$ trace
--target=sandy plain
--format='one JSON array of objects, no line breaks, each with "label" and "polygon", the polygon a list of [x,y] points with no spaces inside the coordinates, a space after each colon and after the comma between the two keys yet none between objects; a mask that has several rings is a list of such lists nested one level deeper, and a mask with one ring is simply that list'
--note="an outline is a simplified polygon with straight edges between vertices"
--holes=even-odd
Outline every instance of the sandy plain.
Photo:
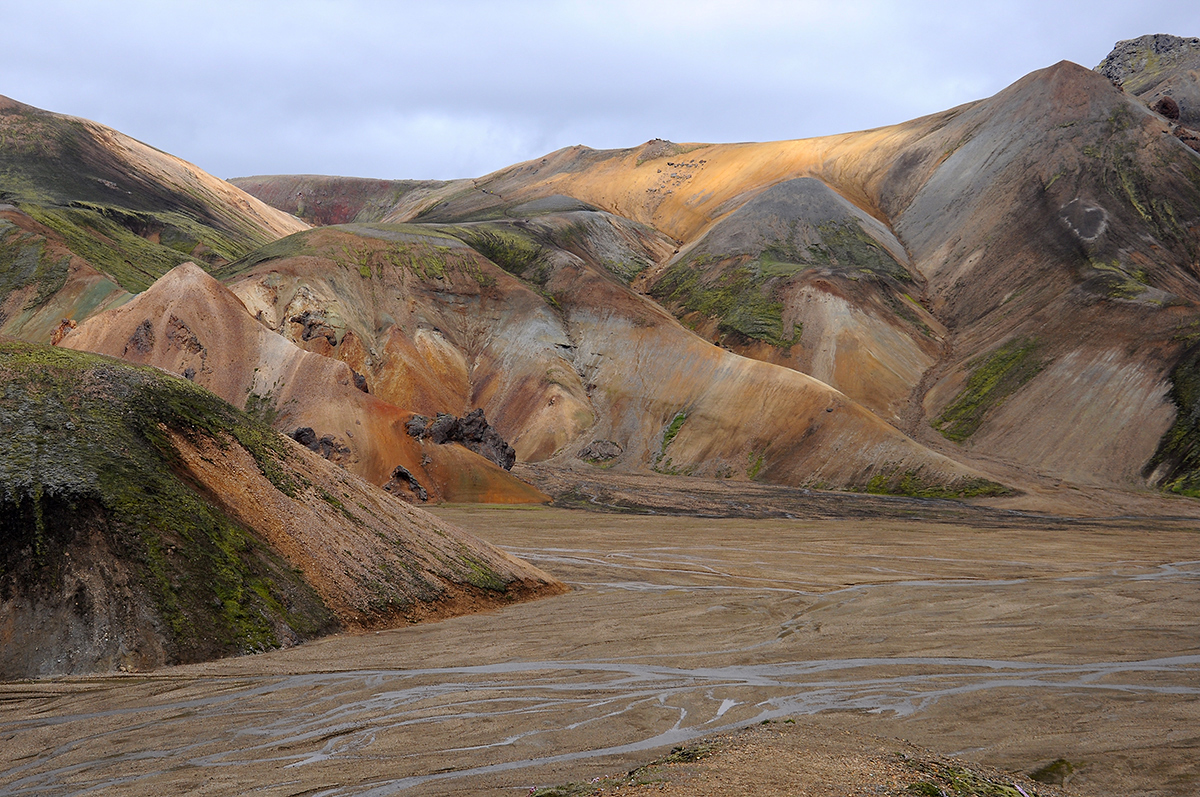
[{"label": "sandy plain", "polygon": [[1179,518],[1075,520],[927,511],[914,511],[846,519],[712,518],[602,513],[546,508],[440,508],[437,513],[567,581],[571,593],[478,615],[376,633],[337,636],[285,650],[145,673],[0,684],[0,795],[169,793],[299,795],[530,794],[531,788],[617,776],[682,746],[718,739],[713,756],[666,773],[649,785],[621,789],[679,794],[779,794],[904,794],[902,781],[882,779],[887,758],[916,745],[1018,777],[1061,757],[1073,765],[1068,795],[1191,795],[1200,785],[1200,524]]}]

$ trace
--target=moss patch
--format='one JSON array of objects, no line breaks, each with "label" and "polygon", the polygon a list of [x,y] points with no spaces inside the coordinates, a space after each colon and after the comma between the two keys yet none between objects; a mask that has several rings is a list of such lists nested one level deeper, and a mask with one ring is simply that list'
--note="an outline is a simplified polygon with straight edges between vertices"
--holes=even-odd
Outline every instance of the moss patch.
[{"label": "moss patch", "polygon": [[47,300],[65,284],[69,271],[70,257],[55,257],[46,251],[45,240],[42,236],[27,233],[12,225],[4,225],[0,230],[0,301],[11,293],[30,285],[38,286],[35,295],[28,301],[26,309],[36,308]]},{"label": "moss patch", "polygon": [[998,483],[982,478],[962,478],[950,481],[926,475],[921,469],[904,469],[897,467],[878,472],[869,479],[863,490],[869,494],[886,495],[933,499],[961,499],[1012,494],[1011,490]]},{"label": "moss patch", "polygon": [[681,411],[676,414],[664,430],[660,448],[651,467],[656,471],[676,475],[681,471],[672,467],[671,459],[666,459],[665,465],[663,461],[666,456],[666,451],[681,430],[688,417],[687,412]]},{"label": "moss patch", "polygon": [[92,355],[27,344],[0,343],[0,425],[8,431],[0,440],[0,503],[18,520],[2,541],[7,557],[44,550],[54,531],[39,520],[58,507],[89,503],[101,508],[118,550],[125,549],[167,630],[169,647],[179,662],[278,646],[281,625],[303,638],[331,628],[334,618],[303,579],[253,533],[225,514],[176,472],[177,459],[166,430],[192,437],[207,437],[227,445],[232,438],[249,451],[264,474],[281,489],[298,489],[281,463],[288,453],[278,434],[188,381]]},{"label": "moss patch", "polygon": [[650,291],[651,296],[661,302],[674,306],[679,314],[698,313],[718,320],[718,330],[724,334],[735,334],[783,348],[793,345],[799,338],[798,328],[784,329],[782,317],[783,303],[770,295],[765,276],[744,265],[728,268],[710,280],[705,280],[700,269],[706,264],[702,260],[682,262],[670,267]]},{"label": "moss patch", "polygon": [[965,388],[931,425],[946,437],[956,442],[964,441],[977,431],[989,411],[1000,404],[1038,374],[1045,365],[1038,355],[1040,345],[1033,339],[1010,341],[985,358],[978,358],[969,365],[972,369]]},{"label": "moss patch", "polygon": [[887,276],[902,281],[911,281],[911,275],[874,239],[857,222],[831,221],[816,226],[816,243],[804,244],[798,240],[798,220],[790,222],[789,233],[766,247],[761,254],[762,269],[767,275],[788,274],[816,266],[845,270],[854,270]]},{"label": "moss patch", "polygon": [[1169,395],[1177,410],[1174,423],[1162,438],[1154,455],[1146,465],[1144,473],[1149,476],[1156,471],[1160,471],[1159,486],[1167,491],[1192,497],[1200,497],[1200,346],[1193,346],[1180,360],[1171,373],[1171,387]]}]

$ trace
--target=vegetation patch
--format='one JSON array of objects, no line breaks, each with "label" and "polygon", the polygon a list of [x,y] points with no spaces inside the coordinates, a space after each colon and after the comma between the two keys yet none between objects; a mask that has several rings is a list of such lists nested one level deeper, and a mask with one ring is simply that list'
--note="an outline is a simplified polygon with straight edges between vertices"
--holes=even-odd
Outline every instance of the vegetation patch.
[{"label": "vegetation patch", "polygon": [[910,784],[906,790],[913,795],[926,795],[930,797],[1029,797],[1012,784],[983,776],[964,767],[944,764],[918,765],[926,776],[923,780]]},{"label": "vegetation patch", "polygon": [[99,508],[114,549],[126,551],[167,630],[170,648],[179,661],[197,660],[223,654],[261,650],[281,643],[276,630],[282,622],[303,639],[333,626],[334,618],[301,576],[252,533],[224,513],[176,473],[177,456],[167,430],[193,438],[206,437],[228,446],[231,437],[248,450],[265,476],[282,489],[298,487],[282,463],[288,453],[278,434],[188,381],[88,354],[20,343],[0,344],[0,377],[5,389],[0,400],[0,425],[8,431],[0,440],[0,503],[4,503],[4,533],[0,538],[6,564],[51,548],[64,531],[44,521],[57,507],[90,504]]},{"label": "vegetation patch", "polygon": [[869,479],[864,489],[868,494],[887,495],[932,499],[962,499],[1012,494],[1011,490],[998,483],[982,478],[964,478],[948,482],[942,479],[928,477],[921,469],[903,469],[896,467],[889,470],[882,470]]},{"label": "vegetation patch", "polygon": [[56,258],[46,251],[45,239],[41,236],[24,232],[14,225],[7,224],[0,228],[0,301],[11,293],[30,285],[37,285],[37,292],[27,303],[26,308],[31,309],[38,307],[64,286],[69,272],[70,256]]},{"label": "vegetation patch", "polygon": [[659,452],[657,452],[652,468],[660,472],[667,472],[673,475],[678,475],[678,470],[672,468],[670,459],[666,459],[666,465],[662,464],[667,450],[682,428],[688,417],[686,411],[679,411],[672,419],[669,425],[664,430]]},{"label": "vegetation patch", "polygon": [[764,293],[766,278],[745,265],[734,266],[725,270],[710,281],[703,280],[700,268],[706,263],[702,258],[696,261],[680,262],[669,268],[650,291],[652,297],[666,304],[674,305],[681,314],[698,313],[717,320],[719,331],[725,334],[737,334],[749,339],[759,340],[781,348],[788,348],[799,340],[798,326],[785,330],[782,318],[783,303]]},{"label": "vegetation patch", "polygon": [[1146,465],[1144,474],[1148,477],[1157,472],[1159,486],[1166,491],[1192,497],[1200,497],[1200,346],[1193,346],[1181,359],[1172,371],[1169,395],[1176,408],[1176,418],[1170,429],[1164,434],[1154,455]]},{"label": "vegetation patch", "polygon": [[462,240],[486,258],[514,276],[525,279],[539,286],[544,286],[549,277],[549,266],[545,247],[530,237],[493,226],[456,228],[456,232]]},{"label": "vegetation patch", "polygon": [[[817,239],[816,243],[806,244],[798,240],[799,220],[792,220],[786,237],[777,240],[762,251],[763,271],[769,274],[795,273],[795,267],[806,268],[814,266],[855,270],[887,276],[902,281],[911,281],[912,277],[879,242],[866,233],[858,222],[832,221],[816,226]],[[794,270],[787,271],[790,264]]]},{"label": "vegetation patch", "polygon": [[1045,366],[1038,354],[1040,345],[1032,339],[1017,340],[1013,339],[985,358],[979,358],[969,364],[972,369],[965,388],[931,425],[945,437],[956,442],[964,441],[977,431],[989,411],[999,405],[1038,374]]}]

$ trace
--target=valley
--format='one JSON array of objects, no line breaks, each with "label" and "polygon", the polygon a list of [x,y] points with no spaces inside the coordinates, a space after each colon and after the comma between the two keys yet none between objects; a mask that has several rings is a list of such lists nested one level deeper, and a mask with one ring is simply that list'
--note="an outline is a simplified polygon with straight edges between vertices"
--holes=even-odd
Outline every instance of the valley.
[{"label": "valley", "polygon": [[[1075,768],[1065,794],[1188,795],[1196,790],[1199,652],[1194,639],[1200,548],[1194,522],[1163,518],[1100,520],[994,517],[973,525],[954,518],[871,518],[868,506],[859,520],[719,519],[586,513],[558,509],[447,507],[438,516],[465,527],[488,529],[491,541],[562,578],[572,589],[565,595],[429,625],[330,638],[291,649],[142,674],[60,679],[0,685],[0,736],[10,752],[0,774],[0,793],[13,795],[119,789],[121,793],[404,794],[526,794],[537,788],[619,775],[686,745],[753,725],[796,735],[793,773],[758,759],[713,758],[666,772],[685,793],[721,793],[717,776],[748,777],[766,793],[841,794],[848,783],[872,784],[867,753],[891,759],[908,742],[1021,776],[1062,758]],[[1057,788],[1022,779],[1025,790],[1053,796]],[[843,765],[816,767],[816,749]]]},{"label": "valley", "polygon": [[470,179],[412,180],[285,174],[224,179],[104,125],[0,98],[0,795],[230,793],[281,795],[912,794],[1001,797],[1197,794],[1200,782],[1200,264],[1200,40],[1157,34],[1121,42],[1095,70],[1064,60],[1030,73],[990,97],[871,130],[783,141],[728,143],[649,141],[620,149],[565,148]]}]

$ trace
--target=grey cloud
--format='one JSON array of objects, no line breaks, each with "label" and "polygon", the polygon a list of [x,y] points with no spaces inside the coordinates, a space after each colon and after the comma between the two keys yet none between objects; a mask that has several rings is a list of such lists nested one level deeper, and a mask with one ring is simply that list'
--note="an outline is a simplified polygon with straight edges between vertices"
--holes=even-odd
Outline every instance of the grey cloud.
[{"label": "grey cloud", "polygon": [[694,141],[766,140],[827,134],[893,123],[989,95],[1030,71],[1066,58],[1093,67],[1118,39],[1159,31],[1197,35],[1197,15],[1175,4],[1092,2],[987,4],[976,8],[953,3],[823,2],[517,2],[86,3],[52,0],[9,10],[4,93],[30,104],[96,119],[224,176],[276,172],[317,172],[389,177],[471,177],[566,145],[631,146],[655,136]]}]

